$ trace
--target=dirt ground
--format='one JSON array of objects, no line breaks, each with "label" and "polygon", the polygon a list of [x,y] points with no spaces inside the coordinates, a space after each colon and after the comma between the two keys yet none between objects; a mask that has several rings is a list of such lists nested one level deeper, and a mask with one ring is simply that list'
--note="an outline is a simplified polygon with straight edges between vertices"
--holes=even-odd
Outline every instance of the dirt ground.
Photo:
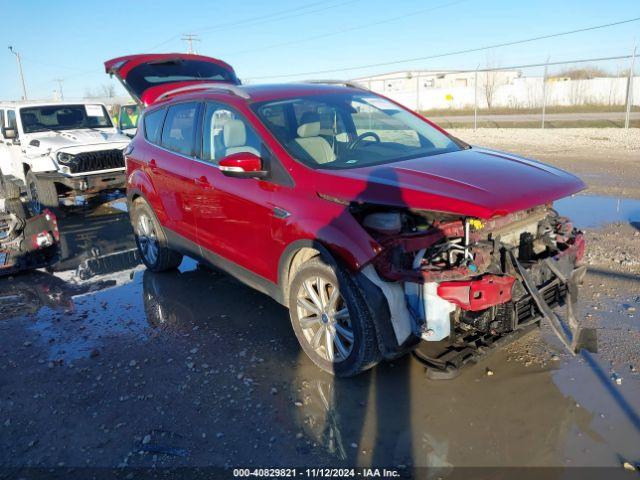
[{"label": "dirt ground", "polygon": [[[427,478],[446,477],[455,467],[551,467],[570,470],[540,470],[561,477],[571,473],[571,467],[611,467],[606,476],[640,466],[640,222],[640,211],[630,210],[623,221],[587,227],[589,273],[580,294],[580,319],[598,330],[600,353],[573,356],[565,352],[546,326],[467,368],[453,381],[428,381],[422,365],[411,356],[378,367],[354,379],[338,380],[316,369],[299,349],[284,307],[221,273],[205,269],[187,258],[177,273],[153,274],[140,267],[126,212],[117,205],[69,212],[60,222],[66,257],[53,271],[41,271],[0,280],[0,467],[0,478],[87,478],[116,469],[125,478],[137,478],[129,468],[219,467],[316,466],[393,466],[408,476],[418,473]],[[614,132],[542,132],[534,139],[504,131],[454,132],[468,141],[535,156],[578,173],[589,182],[589,192],[640,198],[636,161],[640,160],[640,141]],[[593,139],[577,148],[574,135]],[[563,208],[582,208],[578,196]],[[186,470],[179,477],[188,478],[195,470]]]},{"label": "dirt ground", "polygon": [[452,134],[473,145],[479,145],[514,152],[540,160],[570,171],[580,176],[589,185],[589,193],[640,198],[640,128],[632,128],[628,130],[613,128],[561,129],[499,129],[485,128],[476,130],[470,129],[448,129]]}]

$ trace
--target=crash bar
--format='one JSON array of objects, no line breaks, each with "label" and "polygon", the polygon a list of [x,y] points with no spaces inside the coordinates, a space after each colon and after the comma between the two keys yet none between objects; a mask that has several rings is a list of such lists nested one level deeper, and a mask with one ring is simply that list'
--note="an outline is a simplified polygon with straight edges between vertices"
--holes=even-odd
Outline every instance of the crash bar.
[{"label": "crash bar", "polygon": [[175,94],[180,93],[198,90],[222,90],[228,92],[245,99],[249,99],[250,95],[245,91],[235,85],[215,83],[200,83],[177,88],[168,91],[158,96],[157,101]]},{"label": "crash bar", "polygon": [[338,85],[342,85],[348,87],[364,90],[370,90],[365,86],[356,82],[351,81],[339,80],[315,80],[306,80],[301,83],[317,84]]}]

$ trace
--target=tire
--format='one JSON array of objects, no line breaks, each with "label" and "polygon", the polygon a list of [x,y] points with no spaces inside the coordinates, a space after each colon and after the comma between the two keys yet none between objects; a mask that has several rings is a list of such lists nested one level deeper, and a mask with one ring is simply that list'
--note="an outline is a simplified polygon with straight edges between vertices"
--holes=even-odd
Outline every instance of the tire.
[{"label": "tire", "polygon": [[182,261],[183,255],[169,248],[167,240],[163,230],[152,209],[144,199],[139,197],[133,203],[131,209],[131,216],[136,242],[142,261],[149,270],[155,272],[161,272],[174,269],[178,267]]},{"label": "tire", "polygon": [[31,208],[33,213],[37,214],[41,213],[43,209],[48,208],[53,209],[59,206],[58,194],[54,183],[50,181],[38,179],[30,169],[26,175],[27,193]]},{"label": "tire", "polygon": [[27,214],[25,206],[21,200],[16,198],[12,198],[5,201],[5,211],[16,216],[21,222],[25,223],[27,218]]},{"label": "tire", "polygon": [[0,197],[7,200],[18,199],[20,198],[20,190],[18,185],[4,177],[2,172],[0,169]]},{"label": "tire", "polygon": [[[303,350],[312,361],[322,369],[339,377],[349,377],[354,376],[376,365],[381,359],[372,313],[367,306],[363,295],[347,272],[340,268],[334,268],[322,261],[320,257],[314,257],[301,265],[293,276],[289,291],[289,307],[292,326],[296,336]],[[349,341],[349,330],[353,341]],[[320,303],[313,300],[313,292],[315,297]],[[338,298],[332,302],[335,293]],[[326,308],[318,308],[323,303]],[[337,284],[338,292],[333,291]],[[320,292],[324,289],[324,297]],[[301,318],[306,327],[301,324]]]}]

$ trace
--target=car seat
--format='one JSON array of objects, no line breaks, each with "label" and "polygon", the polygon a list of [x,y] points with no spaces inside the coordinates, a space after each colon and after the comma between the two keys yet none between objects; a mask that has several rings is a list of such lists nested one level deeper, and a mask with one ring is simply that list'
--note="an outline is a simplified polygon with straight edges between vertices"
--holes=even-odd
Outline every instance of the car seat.
[{"label": "car seat", "polygon": [[326,139],[320,136],[320,117],[317,113],[311,112],[305,112],[302,116],[297,131],[298,138],[294,141],[311,156],[316,163],[321,164],[332,162],[336,159],[335,153]]}]

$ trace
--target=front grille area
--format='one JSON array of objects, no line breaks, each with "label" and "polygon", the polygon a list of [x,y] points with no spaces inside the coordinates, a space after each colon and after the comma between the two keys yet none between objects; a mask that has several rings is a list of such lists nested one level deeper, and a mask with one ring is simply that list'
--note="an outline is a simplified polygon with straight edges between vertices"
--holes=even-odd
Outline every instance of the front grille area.
[{"label": "front grille area", "polygon": [[[525,323],[534,317],[538,315],[538,309],[531,296],[527,294],[527,295],[519,300],[515,304],[517,325]],[[567,288],[566,284],[561,283],[556,280],[541,289],[541,291],[546,302],[549,306],[554,307],[563,302],[564,299],[567,293]]]},{"label": "front grille area", "polygon": [[108,150],[92,152],[86,152],[75,155],[73,159],[68,165],[72,174],[111,169],[120,168],[124,168],[125,164],[122,150],[118,149],[111,149],[113,150]]}]

